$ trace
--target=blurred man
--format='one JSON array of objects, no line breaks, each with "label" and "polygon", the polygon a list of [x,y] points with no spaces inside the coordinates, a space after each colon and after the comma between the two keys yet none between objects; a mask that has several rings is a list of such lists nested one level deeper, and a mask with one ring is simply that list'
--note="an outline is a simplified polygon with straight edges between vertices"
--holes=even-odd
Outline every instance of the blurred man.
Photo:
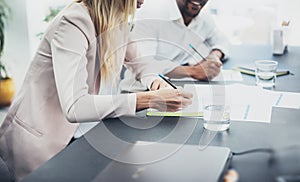
[{"label": "blurred man", "polygon": [[[135,26],[132,32],[131,40],[136,46],[140,53],[139,57],[135,57],[137,65],[128,65],[129,70],[133,67],[138,67],[137,64],[147,61],[148,65],[142,64],[144,67],[143,73],[148,73],[148,75],[135,75],[131,72],[127,70],[125,73],[125,78],[121,83],[121,90],[134,90],[141,87],[140,83],[136,80],[142,81],[144,87],[152,90],[159,89],[160,84],[152,84],[155,77],[159,72],[171,78],[178,78],[191,77],[197,80],[211,80],[219,74],[222,65],[222,61],[226,59],[229,43],[226,37],[219,30],[216,26],[210,14],[202,10],[208,0],[149,0],[144,3],[142,8],[137,12],[136,17]],[[189,47],[191,43],[201,55],[197,53]]]}]

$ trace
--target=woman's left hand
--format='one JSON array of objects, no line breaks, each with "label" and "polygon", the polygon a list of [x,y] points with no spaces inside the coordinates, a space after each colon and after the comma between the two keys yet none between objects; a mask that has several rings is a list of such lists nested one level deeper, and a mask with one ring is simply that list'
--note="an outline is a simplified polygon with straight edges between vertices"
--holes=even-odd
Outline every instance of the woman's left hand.
[{"label": "woman's left hand", "polygon": [[151,85],[150,90],[153,91],[161,89],[172,88],[167,82],[160,78],[158,78],[154,80]]}]

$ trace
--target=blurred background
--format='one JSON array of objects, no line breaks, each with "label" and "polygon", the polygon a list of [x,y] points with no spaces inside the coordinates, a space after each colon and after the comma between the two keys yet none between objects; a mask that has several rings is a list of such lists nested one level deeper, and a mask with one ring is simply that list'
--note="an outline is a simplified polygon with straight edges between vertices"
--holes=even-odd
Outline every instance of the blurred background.
[{"label": "blurred background", "polygon": [[[300,14],[296,7],[300,7],[300,1],[298,0],[236,0],[210,0],[204,10],[212,13],[218,26],[230,39],[232,43],[236,45],[243,44],[271,44],[271,29],[277,26],[281,26],[282,21],[290,21],[288,45],[300,46],[300,36],[296,34],[300,31],[300,21],[295,21],[300,18]],[[5,46],[1,60],[5,63],[16,84],[16,90],[18,90],[22,82],[28,66],[38,46],[43,33],[54,15],[72,0],[6,0],[6,2],[11,9],[11,15],[7,21],[5,29]]]},{"label": "blurred background", "polygon": [[[256,45],[271,45],[271,35],[273,29],[277,27],[282,27],[282,22],[288,22],[288,46],[300,46],[300,37],[298,32],[300,32],[300,14],[299,10],[300,4],[300,0],[210,0],[204,9],[212,14],[218,26],[230,40],[233,45],[253,44]],[[10,9],[10,15],[5,21],[5,28],[0,27],[5,32],[1,35],[5,41],[3,52],[0,52],[0,62],[8,69],[9,77],[0,78],[0,90],[8,91],[11,87],[4,88],[1,81],[5,81],[12,77],[15,87],[12,91],[16,93],[20,88],[29,65],[39,44],[45,30],[52,19],[59,11],[74,0],[0,0],[0,11],[2,11],[1,7],[3,2],[5,1]],[[0,103],[0,126],[8,109],[6,104],[3,108]],[[0,95],[0,99],[4,97]]]}]

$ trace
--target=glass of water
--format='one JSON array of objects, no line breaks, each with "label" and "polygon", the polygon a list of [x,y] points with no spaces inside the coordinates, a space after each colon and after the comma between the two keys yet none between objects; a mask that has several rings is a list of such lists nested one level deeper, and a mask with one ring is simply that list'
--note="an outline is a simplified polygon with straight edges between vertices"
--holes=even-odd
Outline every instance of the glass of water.
[{"label": "glass of water", "polygon": [[224,96],[210,96],[206,97],[203,97],[202,101],[203,103],[203,112],[204,128],[211,131],[224,131],[228,129],[229,129],[230,123],[230,105],[227,98]]},{"label": "glass of water", "polygon": [[276,77],[276,73],[278,62],[271,60],[257,60],[256,62],[255,60],[256,70],[255,74],[256,76],[256,84],[264,88],[271,88],[275,86]]}]

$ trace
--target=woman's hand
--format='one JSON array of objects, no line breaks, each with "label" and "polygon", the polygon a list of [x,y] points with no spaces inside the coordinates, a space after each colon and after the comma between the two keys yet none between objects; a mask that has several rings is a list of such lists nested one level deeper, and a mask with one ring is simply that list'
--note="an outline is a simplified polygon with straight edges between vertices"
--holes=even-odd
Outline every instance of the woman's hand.
[{"label": "woman's hand", "polygon": [[141,8],[141,7],[144,2],[144,0],[137,0],[137,8]]},{"label": "woman's hand", "polygon": [[175,112],[191,104],[192,103],[191,99],[193,96],[192,94],[178,89],[163,89],[159,90],[146,92],[143,92],[137,93],[137,103],[136,110],[138,111],[143,109],[152,108],[156,109],[160,111]]},{"label": "woman's hand", "polygon": [[172,88],[167,82],[160,78],[155,79],[153,82],[152,82],[150,90],[152,91],[156,90],[169,88],[170,89]]}]

